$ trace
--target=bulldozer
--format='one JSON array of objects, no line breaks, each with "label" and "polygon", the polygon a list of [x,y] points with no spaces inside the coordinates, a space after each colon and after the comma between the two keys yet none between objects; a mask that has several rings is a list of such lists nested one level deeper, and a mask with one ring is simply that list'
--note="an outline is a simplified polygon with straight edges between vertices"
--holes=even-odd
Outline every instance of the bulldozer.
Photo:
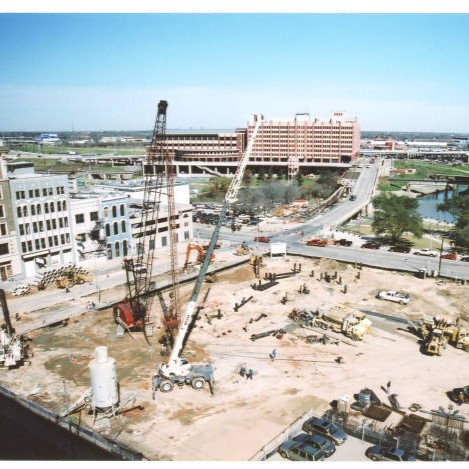
[{"label": "bulldozer", "polygon": [[459,319],[454,325],[452,319],[438,316],[431,318],[425,316],[418,322],[410,321],[410,328],[418,336],[422,338],[422,352],[432,355],[441,355],[441,353],[448,343],[456,348],[469,352],[469,330],[459,325]]},{"label": "bulldozer", "polygon": [[56,281],[56,286],[61,289],[65,289],[73,287],[75,285],[80,285],[90,281],[90,276],[81,272],[76,272],[70,271],[65,273],[62,277],[59,277]]}]

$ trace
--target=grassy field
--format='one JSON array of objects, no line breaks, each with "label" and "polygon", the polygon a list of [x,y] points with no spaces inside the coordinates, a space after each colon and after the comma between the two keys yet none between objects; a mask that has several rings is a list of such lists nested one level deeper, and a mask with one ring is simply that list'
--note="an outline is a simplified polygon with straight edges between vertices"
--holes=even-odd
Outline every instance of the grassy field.
[{"label": "grassy field", "polygon": [[[429,179],[431,175],[435,174],[452,175],[469,175],[469,165],[454,166],[442,164],[437,164],[429,162],[411,160],[413,161],[403,161],[395,160],[394,165],[395,169],[415,169],[417,173],[404,175],[399,175],[399,178],[406,179]],[[378,190],[383,191],[394,191],[399,190],[407,183],[404,181],[390,181],[386,178],[383,178],[378,185]]]}]

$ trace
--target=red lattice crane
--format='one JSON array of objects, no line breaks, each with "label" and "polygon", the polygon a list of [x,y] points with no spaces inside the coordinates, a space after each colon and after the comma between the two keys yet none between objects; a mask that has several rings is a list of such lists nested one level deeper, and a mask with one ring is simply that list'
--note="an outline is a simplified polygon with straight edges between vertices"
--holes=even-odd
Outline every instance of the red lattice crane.
[{"label": "red lattice crane", "polygon": [[[124,268],[126,272],[127,294],[126,298],[114,307],[114,316],[116,323],[128,331],[142,330],[146,336],[153,334],[153,324],[151,320],[151,312],[155,296],[159,297],[161,307],[163,311],[163,320],[166,336],[166,341],[171,347],[179,322],[179,288],[177,254],[177,232],[178,224],[174,193],[174,185],[175,171],[171,154],[163,149],[166,130],[166,121],[167,101],[161,100],[158,104],[157,115],[153,132],[151,144],[147,149],[145,162],[143,166],[144,188],[144,195],[141,212],[141,220],[137,236],[137,251],[135,257],[124,259]],[[163,202],[163,195],[167,196],[167,219],[171,268],[170,305],[166,305],[160,292],[153,289],[150,283],[152,273],[155,249],[157,240],[159,221],[164,213]]]}]

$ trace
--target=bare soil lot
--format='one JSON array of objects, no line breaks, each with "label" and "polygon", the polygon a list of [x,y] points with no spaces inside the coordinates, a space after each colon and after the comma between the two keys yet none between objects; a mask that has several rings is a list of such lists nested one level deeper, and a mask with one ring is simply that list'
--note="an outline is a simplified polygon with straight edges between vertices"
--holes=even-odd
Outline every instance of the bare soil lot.
[{"label": "bare soil lot", "polygon": [[[466,286],[368,268],[358,269],[350,265],[324,259],[285,258],[266,259],[260,278],[266,273],[288,273],[301,264],[301,271],[287,278],[280,279],[279,284],[262,292],[253,290],[252,284],[258,282],[251,266],[245,265],[218,275],[214,283],[206,283],[199,298],[207,298],[183,354],[193,363],[211,361],[215,369],[215,392],[212,397],[208,389],[196,391],[186,386],[167,394],[159,393],[152,400],[151,379],[162,359],[157,338],[163,332],[160,326],[149,347],[140,333],[117,338],[111,311],[89,312],[70,320],[68,326],[43,329],[31,333],[33,353],[32,365],[13,370],[0,370],[0,383],[56,411],[78,398],[90,385],[88,366],[97,345],[107,345],[109,357],[115,357],[122,399],[133,395],[143,410],[136,409],[110,422],[100,420],[94,424],[103,433],[141,452],[150,460],[246,460],[303,413],[311,409],[321,415],[334,399],[359,392],[364,387],[372,388],[384,401],[387,397],[381,389],[390,379],[403,407],[418,403],[429,410],[450,404],[445,392],[454,387],[468,384],[465,371],[469,355],[448,345],[442,357],[427,356],[420,353],[416,337],[406,330],[405,325],[371,317],[374,329],[363,341],[355,342],[337,333],[338,344],[308,344],[303,338],[312,334],[322,335],[323,331],[292,327],[288,314],[294,308],[315,308],[326,303],[338,303],[393,316],[411,319],[442,314],[455,318],[469,302],[469,290]],[[413,296],[408,306],[377,299],[376,295],[381,289],[404,290]],[[285,327],[289,331],[280,339],[270,336],[252,342],[251,334]],[[247,380],[238,373],[242,365],[254,370],[253,380]],[[183,305],[192,291],[192,284],[182,287]],[[81,421],[93,427],[93,418],[82,412]],[[320,275],[336,273],[338,278],[327,283]],[[252,296],[251,300],[235,311],[235,305]],[[302,283],[308,287],[309,294],[298,293]],[[274,347],[278,354],[274,361],[268,357]],[[339,364],[334,359],[343,355],[345,363]],[[461,407],[459,412],[469,416],[467,408]],[[286,293],[289,301],[281,304]]]}]

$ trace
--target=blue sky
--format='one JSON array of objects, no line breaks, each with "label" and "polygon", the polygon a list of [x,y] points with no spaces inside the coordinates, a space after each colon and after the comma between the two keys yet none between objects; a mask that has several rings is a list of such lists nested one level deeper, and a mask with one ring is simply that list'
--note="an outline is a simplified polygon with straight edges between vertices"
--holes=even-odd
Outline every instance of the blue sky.
[{"label": "blue sky", "polygon": [[251,114],[262,113],[266,118],[289,117],[298,112],[309,112],[312,116],[329,117],[333,111],[342,110],[359,119],[362,130],[469,132],[469,14],[463,14],[206,14],[202,13],[150,14],[4,14],[0,15],[0,58],[0,131],[21,130],[132,130],[153,128],[158,99],[169,101],[167,128],[233,129],[245,125]]}]

